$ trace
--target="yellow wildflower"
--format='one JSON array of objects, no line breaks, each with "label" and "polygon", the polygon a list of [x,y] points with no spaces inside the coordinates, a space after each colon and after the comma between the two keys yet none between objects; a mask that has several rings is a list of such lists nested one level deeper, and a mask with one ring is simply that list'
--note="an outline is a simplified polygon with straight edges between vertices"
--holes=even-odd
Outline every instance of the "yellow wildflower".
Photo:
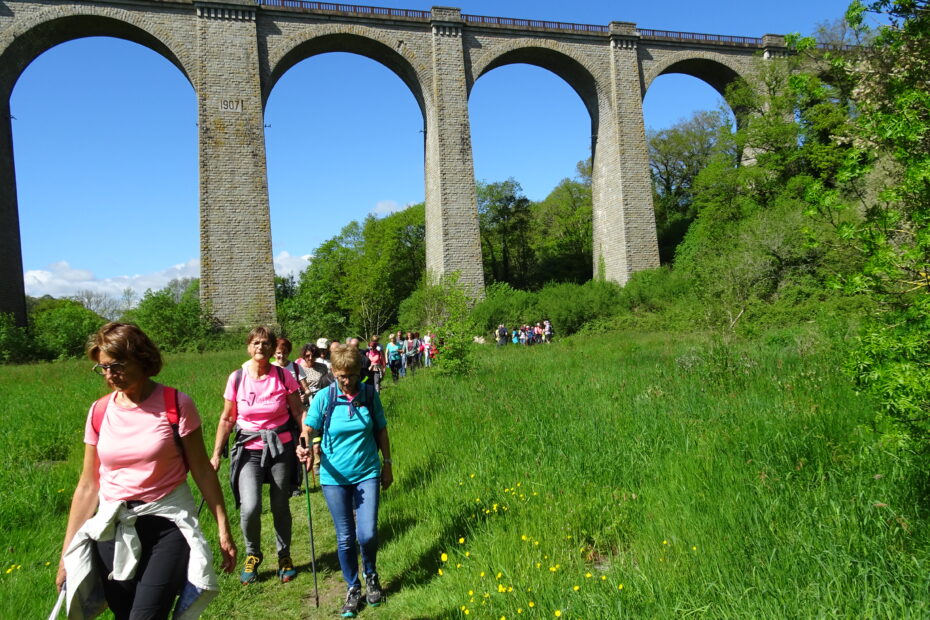
[{"label": "yellow wildflower", "polygon": [[580,590],[580,586],[578,585],[574,585],[573,588],[573,590],[577,592],[578,591]]},{"label": "yellow wildflower", "polygon": [[440,557],[440,558],[442,562],[446,562],[448,559],[447,553],[443,552]]},{"label": "yellow wildflower", "polygon": [[554,615],[555,617],[559,617],[562,615],[561,610],[558,610],[558,609],[554,611]]},{"label": "yellow wildflower", "polygon": [[460,537],[458,540],[459,545],[460,544],[464,544],[465,540],[465,538],[464,537]]}]

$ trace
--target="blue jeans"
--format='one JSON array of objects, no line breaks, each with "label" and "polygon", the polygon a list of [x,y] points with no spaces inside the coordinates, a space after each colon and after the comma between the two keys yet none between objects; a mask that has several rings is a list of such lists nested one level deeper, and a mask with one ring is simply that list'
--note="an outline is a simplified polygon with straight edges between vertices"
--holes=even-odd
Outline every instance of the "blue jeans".
[{"label": "blue jeans", "polygon": [[360,546],[364,574],[376,574],[377,537],[377,522],[380,488],[380,478],[376,477],[348,485],[321,485],[322,491],[335,525],[337,544],[337,554],[345,581],[349,587],[360,586],[358,556]]}]

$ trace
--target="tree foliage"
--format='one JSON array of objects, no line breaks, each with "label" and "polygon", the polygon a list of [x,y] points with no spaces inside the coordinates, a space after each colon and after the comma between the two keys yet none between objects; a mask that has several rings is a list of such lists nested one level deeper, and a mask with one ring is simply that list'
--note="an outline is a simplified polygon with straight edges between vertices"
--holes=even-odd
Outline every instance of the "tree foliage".
[{"label": "tree foliage", "polygon": [[[829,55],[831,66],[851,84],[857,115],[844,141],[851,146],[836,163],[838,184],[821,183],[810,192],[811,201],[818,212],[837,218],[850,209],[842,193],[855,190],[863,219],[845,222],[838,232],[862,255],[862,267],[838,281],[847,291],[870,296],[878,305],[861,333],[848,367],[859,384],[879,397],[885,412],[908,436],[926,442],[930,437],[930,320],[930,13],[927,2],[912,0],[881,0],[865,3],[856,0],[847,13],[847,22],[859,32],[873,37],[870,47],[851,53]],[[871,11],[888,21],[873,33],[865,24],[865,17]],[[860,191],[867,179],[881,178],[884,182],[880,192]],[[800,41],[801,49],[811,49],[812,41]]]}]

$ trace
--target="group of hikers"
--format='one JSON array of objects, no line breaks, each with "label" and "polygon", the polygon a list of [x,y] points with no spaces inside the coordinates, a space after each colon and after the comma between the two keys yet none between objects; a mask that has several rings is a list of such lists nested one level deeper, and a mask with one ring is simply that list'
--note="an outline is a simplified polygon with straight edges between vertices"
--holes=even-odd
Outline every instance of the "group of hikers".
[{"label": "group of hikers", "polygon": [[189,395],[154,381],[163,366],[157,346],[136,325],[113,322],[105,325],[88,341],[88,355],[112,392],[91,405],[85,422],[83,468],[71,505],[56,582],[71,618],[93,618],[109,606],[117,619],[167,618],[174,608],[174,618],[197,618],[219,590],[211,551],[198,522],[199,511],[186,481],[189,471],[217,525],[222,570],[233,573],[239,558],[217,473],[232,436],[229,452],[231,497],[238,509],[245,556],[239,574],[242,585],[256,582],[264,557],[261,545],[262,488],[267,483],[277,551],[276,577],[284,584],[298,576],[291,557],[292,514],[289,501],[304,476],[316,588],[309,478],[315,471],[335,528],[338,558],[347,589],[341,615],[353,618],[362,604],[362,580],[367,604],[376,607],[384,600],[376,565],[378,545],[377,528],[380,493],[393,483],[390,441],[379,391],[385,367],[390,368],[394,381],[422,365],[429,366],[435,354],[435,336],[393,333],[384,348],[375,336],[362,351],[356,338],[337,344],[323,339],[303,346],[297,359],[291,361],[292,343],[262,325],[251,330],[246,341],[248,360],[228,375],[223,391],[223,407],[210,456],[204,446],[201,417]]},{"label": "group of hikers", "polygon": [[498,326],[494,333],[498,346],[503,346],[510,342],[514,344],[521,344],[525,346],[541,343],[551,343],[554,333],[553,327],[550,320],[546,319],[533,325],[525,324],[514,327],[510,330],[503,323]]}]

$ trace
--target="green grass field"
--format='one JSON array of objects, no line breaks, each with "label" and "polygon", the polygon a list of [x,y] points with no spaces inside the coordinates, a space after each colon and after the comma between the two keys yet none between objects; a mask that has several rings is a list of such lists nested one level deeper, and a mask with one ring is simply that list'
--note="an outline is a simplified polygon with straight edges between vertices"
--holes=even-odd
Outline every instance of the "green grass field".
[{"label": "green grass field", "polygon": [[[483,347],[475,376],[452,379],[425,372],[383,391],[393,445],[396,485],[383,496],[379,569],[388,594],[387,604],[360,613],[361,618],[662,618],[686,616],[713,618],[925,618],[930,616],[930,540],[927,533],[926,476],[916,457],[880,439],[871,426],[874,405],[854,392],[838,368],[838,356],[813,341],[783,345],[728,345],[698,336],[617,334],[598,340],[576,338],[532,349]],[[0,368],[0,408],[6,421],[2,432],[9,459],[0,473],[0,541],[6,558],[0,574],[0,608],[7,617],[46,618],[55,598],[53,579],[70,496],[79,472],[83,423],[89,404],[104,388],[87,361]],[[332,524],[319,492],[314,492],[313,507],[322,608],[313,608],[305,498],[293,498],[294,560],[303,571],[294,583],[278,584],[269,565],[260,583],[243,589],[233,576],[223,578],[223,592],[207,613],[212,618],[312,618],[336,616],[344,589],[336,560]],[[214,430],[225,376],[245,358],[244,352],[170,357],[160,379],[192,394],[204,417],[208,437]],[[263,533],[267,555],[273,556],[273,533],[267,519]]]}]

